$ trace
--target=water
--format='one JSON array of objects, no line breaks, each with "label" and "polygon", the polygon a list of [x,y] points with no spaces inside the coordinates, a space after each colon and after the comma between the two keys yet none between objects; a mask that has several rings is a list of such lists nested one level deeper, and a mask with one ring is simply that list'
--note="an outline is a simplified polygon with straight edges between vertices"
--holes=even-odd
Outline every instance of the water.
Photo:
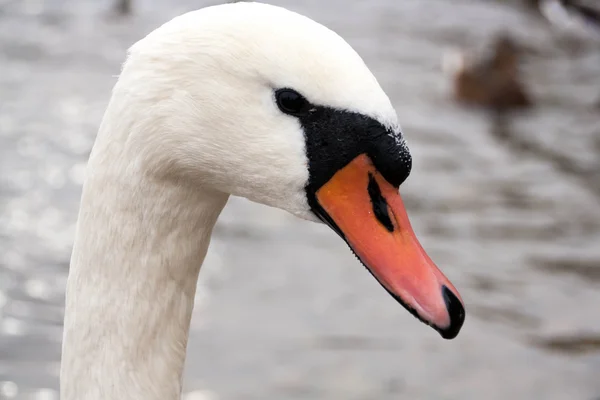
[{"label": "water", "polygon": [[[285,213],[233,198],[218,223],[210,252],[201,274],[185,375],[185,390],[189,398],[248,399],[496,399],[597,400],[600,396],[600,246],[600,112],[590,106],[600,94],[600,45],[568,47],[542,23],[507,2],[427,0],[329,1],[275,2],[308,15],[338,31],[361,53],[393,100],[415,160],[413,173],[402,189],[414,227],[427,251],[460,290],[467,305],[467,321],[458,339],[446,342],[403,310],[376,283],[329,228],[295,219]],[[140,1],[132,19],[118,19],[107,14],[108,2],[79,1],[5,0],[0,3],[0,283],[0,398],[57,399],[64,289],[84,166],[127,47],[170,17],[210,3],[199,1]],[[442,52],[451,45],[483,49],[492,34],[506,28],[532,50],[524,65],[528,84],[539,103],[535,111],[512,119],[509,140],[497,137],[486,115],[459,107],[449,100],[448,83],[440,68]]]}]

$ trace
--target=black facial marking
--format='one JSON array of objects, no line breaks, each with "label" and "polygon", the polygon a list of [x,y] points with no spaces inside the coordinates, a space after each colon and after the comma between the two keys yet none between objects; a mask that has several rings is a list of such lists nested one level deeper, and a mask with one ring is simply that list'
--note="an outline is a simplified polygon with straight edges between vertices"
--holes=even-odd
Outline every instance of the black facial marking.
[{"label": "black facial marking", "polygon": [[390,232],[394,232],[394,226],[390,218],[387,203],[384,197],[382,196],[380,188],[373,175],[369,173],[369,180],[367,190],[372,203],[373,211],[375,216],[380,223]]},{"label": "black facial marking", "polygon": [[[412,165],[412,158],[400,132],[396,132],[371,117],[358,113],[310,103],[304,96],[291,88],[281,88],[274,91],[275,101],[281,112],[296,117],[304,130],[309,177],[306,189],[307,200],[313,212],[344,239],[344,234],[316,200],[316,192],[340,170],[361,154],[366,154],[379,172],[393,186],[398,187],[409,176]],[[373,180],[375,187],[369,192],[377,218],[390,232],[394,229],[387,211],[387,205],[377,184]]]},{"label": "black facial marking", "polygon": [[408,177],[412,164],[411,156],[399,132],[394,132],[372,118],[358,113],[311,104],[309,114],[298,117],[305,134],[309,173],[309,182],[307,186],[307,193],[314,193],[330,179],[336,172],[344,167],[359,155],[366,153],[376,168],[389,183],[397,187]]},{"label": "black facial marking", "polygon": [[298,119],[304,131],[308,162],[309,178],[306,190],[308,202],[314,213],[340,233],[338,228],[331,225],[332,221],[326,221],[328,217],[315,198],[316,192],[340,170],[361,154],[366,154],[379,172],[393,186],[398,187],[409,175],[412,165],[412,158],[400,132],[394,131],[371,117],[358,113],[310,103],[304,96],[289,87],[275,90],[274,96],[278,107],[282,112]]}]

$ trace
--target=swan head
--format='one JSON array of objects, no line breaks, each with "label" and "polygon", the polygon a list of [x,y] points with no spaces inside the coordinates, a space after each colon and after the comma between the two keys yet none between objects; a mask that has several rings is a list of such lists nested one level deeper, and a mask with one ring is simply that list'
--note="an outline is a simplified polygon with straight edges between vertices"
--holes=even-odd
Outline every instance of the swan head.
[{"label": "swan head", "polygon": [[133,46],[114,91],[115,111],[129,132],[122,138],[136,167],[153,176],[171,180],[177,184],[216,190],[282,209],[302,218],[324,222],[345,240],[357,256],[384,288],[416,317],[435,328],[445,338],[454,338],[462,326],[465,313],[459,293],[425,253],[412,230],[398,190],[400,185],[409,176],[412,161],[391,102],[361,58],[339,35],[308,18],[282,8],[263,4],[242,2],[211,7],[185,14],[167,23]]}]

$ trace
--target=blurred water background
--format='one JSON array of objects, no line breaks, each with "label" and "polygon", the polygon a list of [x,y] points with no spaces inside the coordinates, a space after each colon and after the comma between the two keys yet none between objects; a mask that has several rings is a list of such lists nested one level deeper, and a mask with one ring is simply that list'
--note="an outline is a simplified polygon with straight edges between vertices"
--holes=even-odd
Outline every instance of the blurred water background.
[{"label": "blurred water background", "polygon": [[[471,0],[292,0],[271,2],[305,14],[339,32],[363,56],[394,103],[413,154],[414,170],[402,189],[412,223],[426,250],[459,289],[467,305],[467,321],[458,339],[447,341],[412,317],[384,292],[330,229],[238,198],[231,200],[218,223],[206,262],[201,272],[185,376],[185,394],[191,399],[425,399],[600,400],[600,111],[592,105],[600,95],[600,44],[567,39],[513,1]],[[172,16],[217,2],[181,0],[138,0],[130,17],[113,16],[109,0],[0,0],[0,399],[57,399],[65,283],[85,163],[127,47]],[[509,31],[528,51],[523,60],[524,79],[537,103],[531,112],[515,114],[510,121],[510,135],[498,135],[487,114],[455,104],[450,97],[450,83],[440,67],[445,48],[458,46],[482,51],[500,31]]]}]

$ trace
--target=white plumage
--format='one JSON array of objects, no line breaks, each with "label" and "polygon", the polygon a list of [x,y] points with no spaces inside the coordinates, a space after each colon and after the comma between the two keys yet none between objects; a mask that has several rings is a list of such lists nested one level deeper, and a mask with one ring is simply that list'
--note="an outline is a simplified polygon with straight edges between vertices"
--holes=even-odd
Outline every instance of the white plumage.
[{"label": "white plumage", "polygon": [[212,229],[230,194],[284,209],[300,217],[314,220],[304,193],[308,175],[303,132],[297,120],[279,112],[273,101],[273,88],[294,87],[312,102],[361,113],[397,130],[398,122],[390,101],[358,54],[337,34],[310,19],[278,7],[254,3],[236,3],[201,9],[173,19],[133,46],[112,95],[89,160],[68,281],[61,376],[61,399],[66,400],[168,400],[180,397],[183,364],[198,273],[208,247]]}]

